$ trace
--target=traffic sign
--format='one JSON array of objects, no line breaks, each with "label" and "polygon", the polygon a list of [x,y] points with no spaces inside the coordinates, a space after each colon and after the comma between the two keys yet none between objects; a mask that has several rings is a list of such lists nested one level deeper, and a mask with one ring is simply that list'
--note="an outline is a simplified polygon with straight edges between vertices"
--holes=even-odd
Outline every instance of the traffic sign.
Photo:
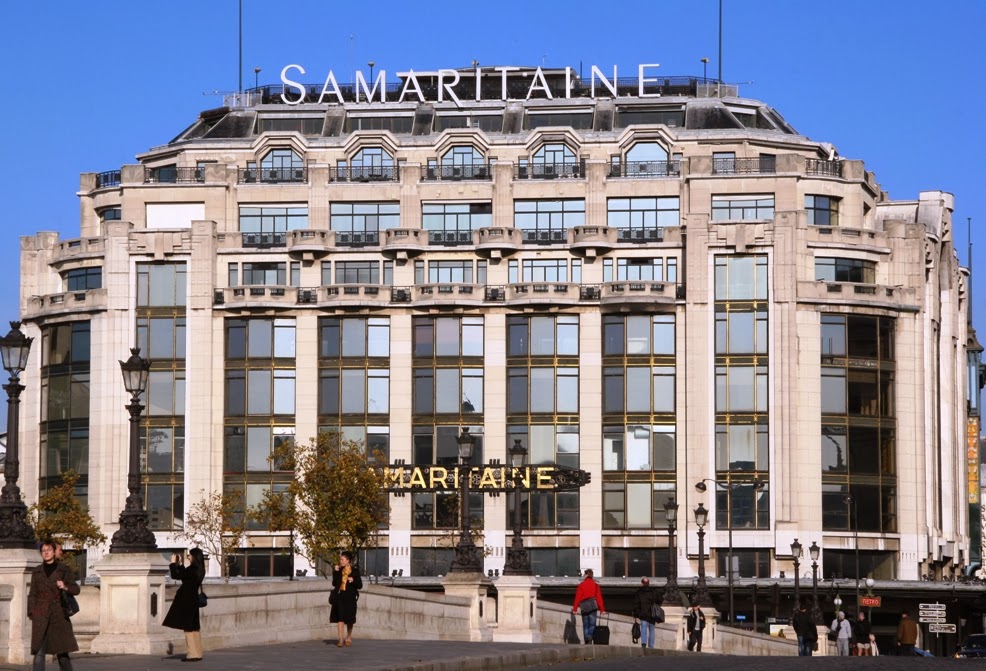
[{"label": "traffic sign", "polygon": [[929,633],[942,634],[940,633],[951,634],[956,634],[956,624],[933,623],[929,625]]},{"label": "traffic sign", "polygon": [[881,597],[877,596],[862,596],[860,602],[862,607],[872,607],[879,608],[881,605]]},{"label": "traffic sign", "polygon": [[932,617],[928,616],[919,618],[919,622],[927,624],[928,623],[943,623],[947,620],[943,615],[939,617]]},{"label": "traffic sign", "polygon": [[919,610],[919,617],[945,617],[945,611],[937,610]]},{"label": "traffic sign", "polygon": [[919,609],[924,610],[946,610],[946,605],[938,603],[919,603]]}]

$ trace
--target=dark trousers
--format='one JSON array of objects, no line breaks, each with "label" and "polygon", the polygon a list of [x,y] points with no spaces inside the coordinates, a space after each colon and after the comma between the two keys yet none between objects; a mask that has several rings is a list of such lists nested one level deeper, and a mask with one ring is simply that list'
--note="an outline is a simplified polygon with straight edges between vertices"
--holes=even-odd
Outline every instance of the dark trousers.
[{"label": "dark trousers", "polygon": [[[46,667],[46,651],[48,639],[48,630],[46,629],[42,642],[37,653],[34,657],[33,664],[33,671],[45,671]],[[62,653],[57,655],[58,662],[60,671],[73,671],[73,667],[68,653]]]},{"label": "dark trousers", "polygon": [[914,652],[915,644],[904,644],[900,644],[899,655],[904,656],[914,656]]},{"label": "dark trousers", "polygon": [[808,639],[804,636],[798,636],[798,656],[813,656],[813,651],[814,641]]},{"label": "dark trousers", "polygon": [[694,650],[698,652],[702,652],[702,646],[703,630],[694,630],[689,633],[689,639],[687,648],[690,652]]}]

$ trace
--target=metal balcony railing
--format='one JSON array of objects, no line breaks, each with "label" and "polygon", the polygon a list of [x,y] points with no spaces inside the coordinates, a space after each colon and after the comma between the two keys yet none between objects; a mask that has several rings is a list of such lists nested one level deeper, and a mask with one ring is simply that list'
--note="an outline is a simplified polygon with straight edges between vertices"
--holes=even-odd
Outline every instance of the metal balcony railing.
[{"label": "metal balcony railing", "polygon": [[523,239],[525,243],[542,245],[551,244],[559,244],[567,242],[567,229],[561,228],[551,228],[549,229],[527,229],[523,230]]},{"label": "metal balcony railing", "polygon": [[156,168],[145,166],[144,171],[144,184],[163,183],[173,184],[182,183],[200,183],[204,182],[204,168],[198,167],[179,167],[169,166]]},{"label": "metal balcony railing", "polygon": [[396,166],[367,166],[365,167],[344,167],[330,168],[329,175],[330,181],[337,182],[378,182],[397,181],[399,178],[399,168]]},{"label": "metal balcony railing", "polygon": [[426,168],[424,178],[427,182],[436,180],[445,181],[478,180],[487,180],[491,179],[492,173],[492,166],[489,164],[474,164],[470,165],[448,166],[449,165],[436,166],[430,166]]},{"label": "metal balcony railing", "polygon": [[713,174],[772,174],[776,172],[776,161],[774,156],[762,156],[751,158],[713,158]]},{"label": "metal balcony railing", "polygon": [[680,160],[666,160],[664,161],[630,161],[612,165],[609,177],[641,178],[664,177],[679,177],[681,173]]},{"label": "metal balcony railing", "polygon": [[540,163],[515,164],[515,176],[519,179],[544,179],[567,178],[580,178],[585,176],[585,160],[570,162]]},{"label": "metal balcony railing", "polygon": [[352,247],[375,246],[379,245],[380,235],[378,231],[368,231],[350,232],[336,231],[336,246]]},{"label": "metal balcony railing", "polygon": [[815,159],[806,159],[806,174],[810,175],[842,177],[842,161]]},{"label": "metal balcony railing", "polygon": [[469,245],[473,244],[472,231],[454,230],[433,230],[428,232],[429,245],[438,246],[456,246]]},{"label": "metal balcony railing", "polygon": [[242,247],[264,248],[281,247],[286,246],[286,240],[287,236],[286,232],[242,232]]},{"label": "metal balcony railing", "polygon": [[96,175],[95,188],[102,188],[121,185],[121,170],[112,170],[99,173]]},{"label": "metal balcony railing", "polygon": [[238,172],[238,183],[306,183],[308,180],[308,169],[304,167],[291,167],[289,168],[241,168]]},{"label": "metal balcony railing", "polygon": [[638,243],[661,242],[664,238],[664,228],[617,228],[617,241],[624,243]]}]

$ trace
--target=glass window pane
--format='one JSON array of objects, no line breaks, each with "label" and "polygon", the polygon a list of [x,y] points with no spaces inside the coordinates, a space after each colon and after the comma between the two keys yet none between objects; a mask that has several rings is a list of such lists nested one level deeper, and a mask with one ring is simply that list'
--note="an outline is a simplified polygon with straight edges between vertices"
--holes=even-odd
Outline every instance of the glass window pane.
[{"label": "glass window pane", "polygon": [[342,321],[342,356],[347,357],[362,357],[366,355],[366,322],[361,319],[346,319]]},{"label": "glass window pane", "polygon": [[295,412],[295,376],[294,371],[284,371],[280,370],[275,372],[273,394],[274,392],[274,401],[273,408],[274,414],[289,414],[293,415]]},{"label": "glass window pane", "polygon": [[247,375],[247,413],[253,415],[258,414],[267,415],[271,414],[271,384],[272,372],[269,370],[248,370]]},{"label": "glass window pane", "polygon": [[549,413],[554,411],[555,405],[554,368],[531,368],[530,373],[530,411],[535,413],[540,412]]},{"label": "glass window pane", "polygon": [[256,319],[247,320],[248,336],[248,356],[252,358],[270,358],[272,355],[272,322],[268,320]]},{"label": "glass window pane", "polygon": [[248,427],[246,431],[247,433],[247,471],[269,471],[270,469],[268,458],[271,452],[271,429],[268,427]]},{"label": "glass window pane", "polygon": [[557,401],[557,412],[562,413],[577,413],[579,410],[579,386],[578,369],[574,367],[558,368]]},{"label": "glass window pane", "polygon": [[651,483],[643,483],[627,483],[627,528],[651,528]]},{"label": "glass window pane", "polygon": [[342,384],[342,389],[341,396],[343,413],[366,413],[365,386],[365,370],[361,369],[344,369],[341,376]]}]

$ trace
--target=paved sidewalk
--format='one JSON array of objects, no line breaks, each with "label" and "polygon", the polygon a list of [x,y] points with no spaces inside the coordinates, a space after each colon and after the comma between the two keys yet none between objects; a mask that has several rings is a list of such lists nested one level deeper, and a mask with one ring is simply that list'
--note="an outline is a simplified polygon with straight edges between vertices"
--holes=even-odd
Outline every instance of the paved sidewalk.
[{"label": "paved sidewalk", "polygon": [[[350,648],[337,648],[334,641],[310,641],[297,643],[206,651],[204,662],[190,665],[180,663],[183,656],[111,655],[96,656],[84,654],[72,655],[75,671],[151,671],[195,669],[207,669],[211,671],[243,671],[275,669],[279,671],[309,671],[322,668],[341,668],[347,671],[487,671],[494,669],[546,668],[554,664],[592,659],[623,659],[642,656],[645,651],[638,647],[570,645],[557,644],[485,643],[434,641],[367,640],[356,638]],[[0,671],[27,671],[31,666],[0,665]],[[48,669],[56,670],[59,666],[49,656]],[[662,651],[649,650],[652,655]]]}]

